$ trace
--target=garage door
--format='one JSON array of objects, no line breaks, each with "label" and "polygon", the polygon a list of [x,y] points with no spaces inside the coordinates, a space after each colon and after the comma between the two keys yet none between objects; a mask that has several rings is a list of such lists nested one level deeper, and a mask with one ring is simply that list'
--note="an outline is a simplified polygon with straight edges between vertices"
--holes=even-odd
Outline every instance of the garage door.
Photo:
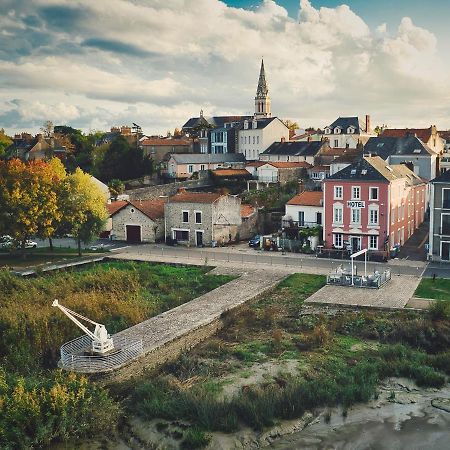
[{"label": "garage door", "polygon": [[128,243],[140,243],[141,241],[141,227],[137,225],[126,225],[126,239]]}]

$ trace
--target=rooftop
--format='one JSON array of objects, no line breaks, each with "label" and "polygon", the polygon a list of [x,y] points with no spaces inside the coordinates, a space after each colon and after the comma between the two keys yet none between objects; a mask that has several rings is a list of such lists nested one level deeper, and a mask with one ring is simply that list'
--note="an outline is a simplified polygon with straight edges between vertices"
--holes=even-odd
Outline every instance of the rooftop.
[{"label": "rooftop", "polygon": [[364,153],[367,154],[380,156],[381,158],[385,160],[392,155],[412,155],[416,156],[423,155],[427,156],[436,154],[433,150],[426,145],[421,139],[413,135],[398,137],[388,136],[382,135],[382,136],[370,138],[364,147]]},{"label": "rooftop", "polygon": [[170,203],[200,203],[209,204],[213,203],[221,197],[224,194],[216,193],[194,192],[182,191],[176,194],[170,198]]},{"label": "rooftop", "polygon": [[172,154],[171,157],[179,164],[189,164],[202,163],[206,164],[211,163],[222,163],[245,162],[245,158],[243,154],[237,153],[213,154],[200,154],[183,153],[181,154]]},{"label": "rooftop", "polygon": [[321,150],[324,145],[329,146],[328,142],[322,141],[312,141],[308,142],[302,141],[290,141],[286,142],[275,142],[268,147],[261,155],[278,155],[301,156],[315,156]]},{"label": "rooftop", "polygon": [[260,165],[270,165],[276,168],[282,169],[283,168],[303,168],[307,169],[313,166],[310,164],[304,161],[298,162],[277,162],[267,161]]},{"label": "rooftop", "polygon": [[295,196],[287,202],[287,205],[310,206],[323,206],[323,191],[305,191]]}]

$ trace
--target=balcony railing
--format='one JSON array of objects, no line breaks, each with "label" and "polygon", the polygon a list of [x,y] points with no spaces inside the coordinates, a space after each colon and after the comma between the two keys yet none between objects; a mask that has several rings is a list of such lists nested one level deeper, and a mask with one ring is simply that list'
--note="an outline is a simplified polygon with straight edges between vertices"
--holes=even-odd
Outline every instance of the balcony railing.
[{"label": "balcony railing", "polygon": [[323,224],[315,222],[301,221],[283,220],[282,222],[282,226],[288,228],[288,227],[297,228],[310,228],[320,226]]},{"label": "balcony railing", "polygon": [[274,175],[272,176],[258,176],[257,180],[261,182],[278,182],[278,176]]}]

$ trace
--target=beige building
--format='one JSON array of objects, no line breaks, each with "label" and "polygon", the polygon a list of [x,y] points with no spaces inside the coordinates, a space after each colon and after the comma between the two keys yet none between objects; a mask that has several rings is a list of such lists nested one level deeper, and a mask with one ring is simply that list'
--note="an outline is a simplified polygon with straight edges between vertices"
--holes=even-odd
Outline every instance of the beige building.
[{"label": "beige building", "polygon": [[177,153],[180,154],[193,153],[193,141],[189,139],[156,137],[148,137],[140,141],[139,145],[143,150],[145,156],[150,156],[156,164],[168,159],[169,155]]}]

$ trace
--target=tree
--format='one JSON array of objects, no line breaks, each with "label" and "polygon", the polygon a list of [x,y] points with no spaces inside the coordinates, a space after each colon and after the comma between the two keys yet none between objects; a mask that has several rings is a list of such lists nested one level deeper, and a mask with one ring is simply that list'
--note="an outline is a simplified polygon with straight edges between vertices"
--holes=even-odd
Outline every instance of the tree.
[{"label": "tree", "polygon": [[112,197],[113,197],[117,200],[117,196],[123,193],[125,189],[125,185],[124,184],[121,180],[117,179],[113,179],[108,183],[108,187]]},{"label": "tree", "polygon": [[294,131],[299,128],[299,126],[297,122],[291,121],[290,119],[286,119],[281,121],[290,129],[288,130]]},{"label": "tree", "polygon": [[11,138],[5,134],[4,129],[1,129],[0,132],[0,158],[5,152],[5,151],[13,142]]},{"label": "tree", "polygon": [[54,127],[53,122],[49,121],[44,122],[43,126],[41,127],[41,131],[43,135],[45,138],[49,138],[53,136],[54,132]]},{"label": "tree", "polygon": [[92,181],[92,177],[88,174],[77,168],[74,173],[67,176],[59,199],[64,219],[61,224],[61,230],[74,235],[78,244],[78,253],[81,257],[81,242],[88,243],[101,232],[108,216],[106,209],[104,195],[98,186]]},{"label": "tree", "polygon": [[26,240],[35,235],[45,238],[53,235],[61,218],[61,212],[58,207],[56,187],[60,180],[52,165],[42,161],[32,161],[26,164],[17,159],[0,162],[0,233],[11,235],[16,243],[20,245],[24,252]]},{"label": "tree", "polygon": [[175,128],[173,134],[174,137],[177,138],[181,137],[182,135],[182,133],[180,129],[179,128]]}]

